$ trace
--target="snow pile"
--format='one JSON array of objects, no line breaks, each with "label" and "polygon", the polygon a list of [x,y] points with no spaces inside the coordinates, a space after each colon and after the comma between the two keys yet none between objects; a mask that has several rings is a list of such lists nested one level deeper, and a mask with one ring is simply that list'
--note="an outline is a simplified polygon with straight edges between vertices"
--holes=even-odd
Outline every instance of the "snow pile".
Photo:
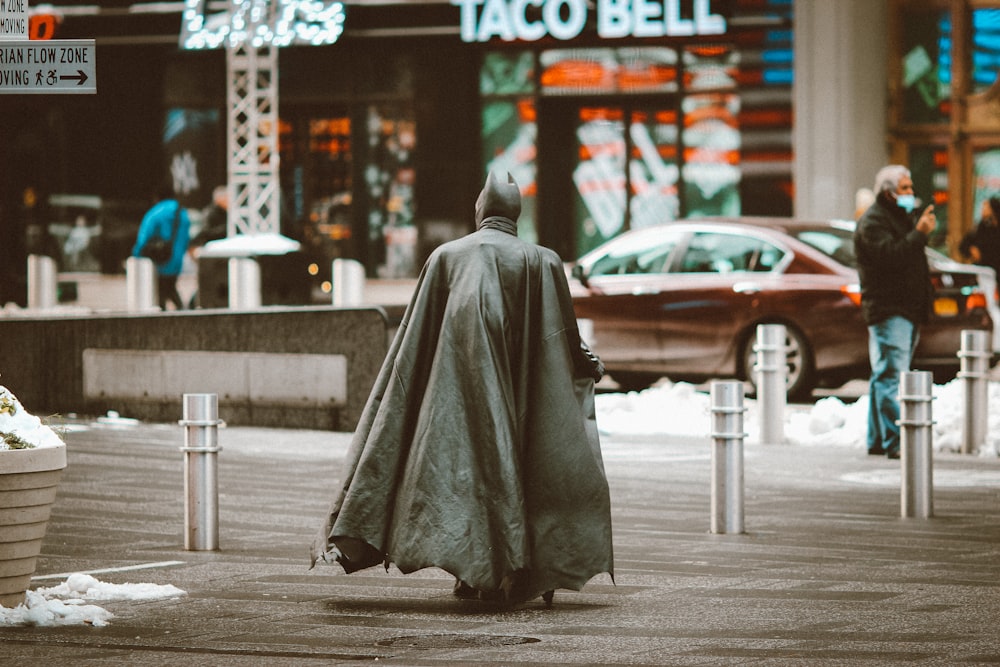
[{"label": "snow pile", "polygon": [[86,603],[90,601],[145,601],[179,597],[186,592],[171,585],[141,584],[112,584],[101,582],[88,574],[76,573],[68,577],[65,582],[52,587],[26,591],[25,602],[12,609],[0,606],[0,627],[19,625],[43,626],[82,625],[105,626],[112,617],[112,613],[99,606]]},{"label": "snow pile", "polygon": [[222,239],[211,241],[205,244],[200,252],[200,257],[251,257],[261,255],[284,255],[300,249],[300,243],[283,235],[272,233],[258,233],[254,234],[239,234]]},{"label": "snow pile", "polygon": [[700,436],[710,434],[710,396],[706,393],[698,392],[693,384],[680,382],[675,384],[664,381],[642,392],[598,394],[594,397],[598,426],[601,433],[609,435],[654,435],[665,434],[691,436]]},{"label": "snow pile", "polygon": [[869,406],[868,396],[862,396],[855,403],[847,404],[835,397],[829,397],[818,400],[807,412],[786,412],[785,436],[788,443],[809,446],[823,446],[866,447],[867,422]]},{"label": "snow pile", "polygon": [[[598,394],[595,398],[599,430],[606,436],[678,436],[711,437],[711,401],[708,393],[700,392],[692,384],[664,382],[642,392]],[[784,436],[787,444],[865,449],[869,403],[869,395],[863,395],[850,404],[835,397],[821,398],[813,405],[788,405],[785,412]],[[965,406],[965,380],[956,379],[944,385],[935,385],[932,392],[933,446],[936,451],[961,452]],[[983,456],[1000,456],[1000,410],[995,408],[988,411],[987,441],[978,453]],[[746,398],[744,402],[744,427],[747,443],[759,443],[759,412],[757,400]],[[1000,383],[989,382],[987,406],[1000,406]]]},{"label": "snow pile", "polygon": [[64,444],[57,434],[49,427],[43,424],[40,419],[27,412],[15,396],[5,386],[0,386],[0,450],[16,448],[9,445],[6,441],[9,436],[13,436],[13,440],[26,442],[36,447],[58,447]]}]

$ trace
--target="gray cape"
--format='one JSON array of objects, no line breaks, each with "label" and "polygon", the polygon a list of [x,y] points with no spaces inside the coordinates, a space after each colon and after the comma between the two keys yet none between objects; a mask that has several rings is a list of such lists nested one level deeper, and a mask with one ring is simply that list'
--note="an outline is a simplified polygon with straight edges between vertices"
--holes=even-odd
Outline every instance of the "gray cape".
[{"label": "gray cape", "polygon": [[425,264],[412,298],[367,403],[347,455],[342,484],[312,550],[312,564],[336,547],[340,563],[348,573],[378,564],[393,563],[404,573],[437,566],[480,591],[509,591],[512,583],[524,600],[557,588],[578,590],[596,574],[613,572],[610,502],[594,414],[593,379],[579,372],[579,335],[563,266],[555,252],[517,238],[513,221],[495,217],[477,232],[438,247]]}]

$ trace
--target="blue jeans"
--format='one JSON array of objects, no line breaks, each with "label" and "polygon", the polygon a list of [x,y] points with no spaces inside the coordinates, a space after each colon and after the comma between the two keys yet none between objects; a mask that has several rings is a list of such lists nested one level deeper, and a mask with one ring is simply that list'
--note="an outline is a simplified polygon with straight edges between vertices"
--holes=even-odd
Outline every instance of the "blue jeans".
[{"label": "blue jeans", "polygon": [[900,442],[898,419],[900,413],[898,394],[901,373],[908,370],[918,338],[917,327],[905,317],[895,316],[869,326],[869,352],[872,371],[869,386],[869,411],[867,437],[867,446],[870,453],[899,452]]}]

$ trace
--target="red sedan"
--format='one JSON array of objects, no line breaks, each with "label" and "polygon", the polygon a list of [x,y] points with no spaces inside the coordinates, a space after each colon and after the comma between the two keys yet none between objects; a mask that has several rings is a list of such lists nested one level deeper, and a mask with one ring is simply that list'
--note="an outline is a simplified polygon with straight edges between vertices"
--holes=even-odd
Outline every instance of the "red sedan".
[{"label": "red sedan", "polygon": [[[867,328],[861,316],[858,276],[853,264],[853,223],[824,222],[810,223],[781,219],[678,220],[624,233],[584,256],[569,268],[577,318],[593,321],[593,345],[612,377],[625,389],[642,389],[664,375],[675,381],[701,382],[715,378],[738,378],[753,384],[754,346],[758,324],[783,324],[786,328],[789,396],[807,396],[815,386],[839,386],[848,380],[869,376]],[[975,272],[954,264],[942,273],[932,261],[932,277],[936,289],[935,314],[923,328],[913,367],[953,375],[959,363],[960,332],[965,329],[992,329],[993,324]]]}]

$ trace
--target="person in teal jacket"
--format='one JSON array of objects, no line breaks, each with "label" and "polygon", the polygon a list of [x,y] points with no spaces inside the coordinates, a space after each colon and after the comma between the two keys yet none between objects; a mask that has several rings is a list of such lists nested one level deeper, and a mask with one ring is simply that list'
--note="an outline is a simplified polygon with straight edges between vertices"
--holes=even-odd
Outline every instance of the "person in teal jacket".
[{"label": "person in teal jacket", "polygon": [[145,214],[141,222],[132,252],[133,257],[142,257],[152,239],[157,238],[167,240],[173,239],[170,257],[164,261],[156,264],[159,306],[166,311],[168,302],[173,304],[176,310],[182,310],[184,306],[177,289],[177,280],[183,268],[184,257],[190,241],[190,219],[186,210],[176,199],[171,188],[163,188],[157,196],[157,201]]}]

